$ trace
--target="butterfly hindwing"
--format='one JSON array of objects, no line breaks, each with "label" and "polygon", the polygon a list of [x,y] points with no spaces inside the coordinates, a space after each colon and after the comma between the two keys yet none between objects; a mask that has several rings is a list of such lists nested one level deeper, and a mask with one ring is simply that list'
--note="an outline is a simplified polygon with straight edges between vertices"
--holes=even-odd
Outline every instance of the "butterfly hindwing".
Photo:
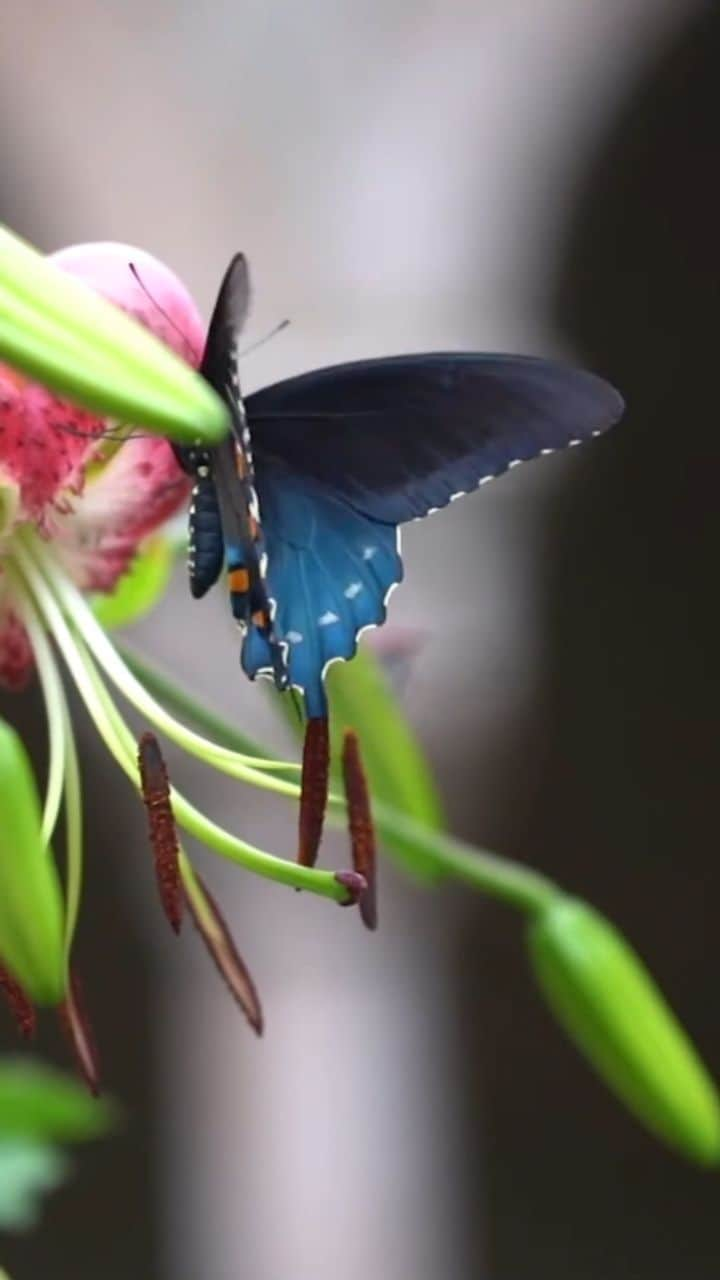
[{"label": "butterfly hindwing", "polygon": [[463,353],[441,353],[354,362],[287,379],[250,396],[245,405],[257,455],[280,459],[296,476],[307,478],[375,519],[395,524],[425,515],[515,464],[598,434],[618,420],[624,408],[620,396],[609,384],[592,374],[546,360],[518,356]]},{"label": "butterfly hindwing", "polygon": [[[319,716],[327,713],[322,683],[325,666],[334,659],[353,657],[359,633],[364,627],[384,622],[388,592],[403,577],[396,527],[371,519],[310,480],[295,476],[281,465],[267,461],[257,465],[256,476],[268,557],[268,592],[274,604],[274,629],[279,642],[286,646],[286,660],[290,682],[304,691],[308,716]],[[257,628],[251,627],[243,646],[243,669],[252,677],[271,666],[268,643]]]}]

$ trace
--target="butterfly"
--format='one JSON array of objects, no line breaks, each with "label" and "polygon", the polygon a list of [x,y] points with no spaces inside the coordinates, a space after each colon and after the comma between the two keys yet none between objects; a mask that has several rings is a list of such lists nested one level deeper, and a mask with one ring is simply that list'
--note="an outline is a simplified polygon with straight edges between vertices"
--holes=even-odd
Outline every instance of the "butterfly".
[{"label": "butterfly", "polygon": [[[232,432],[214,450],[173,446],[179,463],[196,481],[189,516],[189,573],[192,596],[201,598],[225,570],[232,612],[243,633],[241,664],[248,677],[269,676],[280,690],[297,689],[304,700],[307,722],[302,789],[327,787],[327,701],[324,684],[329,663],[353,658],[361,631],[385,622],[388,595],[403,578],[399,525],[425,516],[527,460],[588,440],[619,420],[625,405],[614,387],[590,373],[536,357],[460,352],[403,355],[347,363],[294,376],[242,398],[239,378],[238,341],[249,311],[250,285],[246,258],[238,253],[227,268],[212,315],[200,372],[228,405]],[[300,861],[313,863],[319,835],[301,804]]]}]

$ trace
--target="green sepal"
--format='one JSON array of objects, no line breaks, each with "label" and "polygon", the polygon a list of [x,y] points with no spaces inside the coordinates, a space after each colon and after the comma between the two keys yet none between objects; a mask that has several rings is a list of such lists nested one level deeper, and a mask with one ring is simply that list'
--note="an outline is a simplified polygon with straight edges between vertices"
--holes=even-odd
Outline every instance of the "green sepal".
[{"label": "green sepal", "polygon": [[200,440],[209,445],[218,443],[228,431],[227,408],[206,382],[149,331],[80,282],[62,270],[0,224],[0,358],[65,397],[101,415],[141,426],[186,444]]},{"label": "green sepal", "polygon": [[14,976],[34,1004],[57,1004],[63,997],[66,977],[63,942],[63,902],[58,874],[50,852],[42,840],[40,807],[32,769],[20,738],[11,726],[0,719],[0,961]]},{"label": "green sepal", "polygon": [[720,1163],[720,1103],[715,1086],[693,1046],[643,963],[614,926],[584,902],[564,897],[549,900],[533,921],[528,934],[530,956],[537,980],[559,1022],[606,1083],[649,1130],[694,1161],[708,1165]]},{"label": "green sepal", "polygon": [[23,1138],[56,1142],[73,1142],[94,1139],[108,1132],[117,1124],[118,1109],[107,1101],[91,1097],[83,1086],[61,1072],[30,1059],[4,1059],[0,1065],[0,1138]]}]

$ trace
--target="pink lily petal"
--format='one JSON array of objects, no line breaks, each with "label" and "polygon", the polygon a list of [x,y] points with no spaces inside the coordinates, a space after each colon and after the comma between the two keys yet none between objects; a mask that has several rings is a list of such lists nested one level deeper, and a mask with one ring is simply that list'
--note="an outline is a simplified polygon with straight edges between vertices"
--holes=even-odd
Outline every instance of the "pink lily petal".
[{"label": "pink lily petal", "polygon": [[89,285],[110,301],[135,318],[190,364],[197,367],[201,359],[205,336],[205,327],[191,296],[174,273],[160,261],[144,250],[116,242],[97,242],[68,247],[49,256],[55,264]]},{"label": "pink lily petal", "polygon": [[[43,388],[0,366],[0,481],[15,484],[20,492],[22,515],[43,525],[51,505],[63,505],[63,491],[77,494],[82,490],[84,466],[96,450],[93,438],[101,435],[106,425],[102,419],[71,406]],[[205,333],[200,315],[186,289],[169,269],[145,251],[121,244],[101,243],[74,246],[50,256],[58,266],[80,279],[142,323],[191,364],[199,364]]]},{"label": "pink lily petal", "polygon": [[88,480],[83,494],[72,513],[53,517],[51,535],[66,567],[78,586],[87,591],[110,591],[122,573],[127,570],[142,538],[166,521],[188,497],[190,481],[179,468],[166,441],[149,437],[127,440],[98,475]]},{"label": "pink lily petal", "polygon": [[0,482],[15,486],[19,492],[20,510],[23,516],[42,524],[46,509],[64,489],[78,493],[82,484],[83,466],[94,445],[89,437],[101,435],[105,423],[88,413],[61,401],[42,388],[0,365]]},{"label": "pink lily petal", "polygon": [[24,627],[8,603],[0,595],[0,686],[15,692],[21,691],[27,684],[33,669],[34,661],[31,647]]},{"label": "pink lily petal", "polygon": [[[0,364],[0,486],[6,487],[3,534],[9,533],[13,523],[32,520],[59,549],[77,583],[86,590],[110,590],[131,561],[141,539],[174,513],[187,496],[189,486],[166,441],[152,437],[124,443],[104,469],[85,484],[85,468],[102,446],[97,443],[108,425],[103,419],[67,404],[45,389]],[[56,265],[74,275],[135,318],[191,364],[198,366],[204,345],[204,325],[190,295],[176,276],[163,264],[143,250],[116,243],[93,243],[66,248],[51,256]],[[20,689],[32,670],[32,653],[22,625],[2,595],[2,570],[0,564],[0,684]]]}]

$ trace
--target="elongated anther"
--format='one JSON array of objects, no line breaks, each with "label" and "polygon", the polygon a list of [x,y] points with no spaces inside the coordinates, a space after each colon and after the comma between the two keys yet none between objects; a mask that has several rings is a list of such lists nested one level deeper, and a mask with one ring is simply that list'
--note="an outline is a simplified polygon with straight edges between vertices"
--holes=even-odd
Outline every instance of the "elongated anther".
[{"label": "elongated anther", "polygon": [[7,970],[0,966],[0,989],[4,996],[9,1009],[15,1020],[21,1035],[24,1039],[29,1040],[33,1038],[36,1028],[36,1014],[35,1009],[22,987]]},{"label": "elongated anther", "polygon": [[79,1073],[93,1096],[98,1097],[100,1093],[100,1062],[94,1033],[88,1016],[81,985],[76,973],[71,972],[65,999],[59,1007],[61,1024],[73,1053]]},{"label": "elongated anther", "polygon": [[361,758],[358,738],[354,731],[346,730],[343,743],[342,763],[353,863],[356,872],[363,876],[367,886],[365,892],[360,895],[358,902],[361,918],[367,928],[373,930],[377,928],[376,842],[367,783]]},{"label": "elongated anther", "polygon": [[142,735],[138,747],[138,762],[143,798],[148,816],[149,834],[154,856],[158,889],[165,914],[173,930],[178,933],[181,927],[183,898],[179,866],[179,843],[171,804],[170,791],[167,769],[156,737],[149,731]]},{"label": "elongated anther", "polygon": [[186,901],[194,922],[220,974],[233,997],[244,1013],[255,1032],[261,1036],[263,1029],[263,1017],[261,1004],[253,979],[239,952],[232,936],[214,898],[196,870],[193,868],[191,886],[193,892],[186,891]]},{"label": "elongated anther", "polygon": [[329,736],[328,721],[326,717],[313,717],[307,720],[303,753],[299,823],[299,840],[298,861],[301,866],[313,867],[316,861],[322,833],[328,797],[329,759]]}]

